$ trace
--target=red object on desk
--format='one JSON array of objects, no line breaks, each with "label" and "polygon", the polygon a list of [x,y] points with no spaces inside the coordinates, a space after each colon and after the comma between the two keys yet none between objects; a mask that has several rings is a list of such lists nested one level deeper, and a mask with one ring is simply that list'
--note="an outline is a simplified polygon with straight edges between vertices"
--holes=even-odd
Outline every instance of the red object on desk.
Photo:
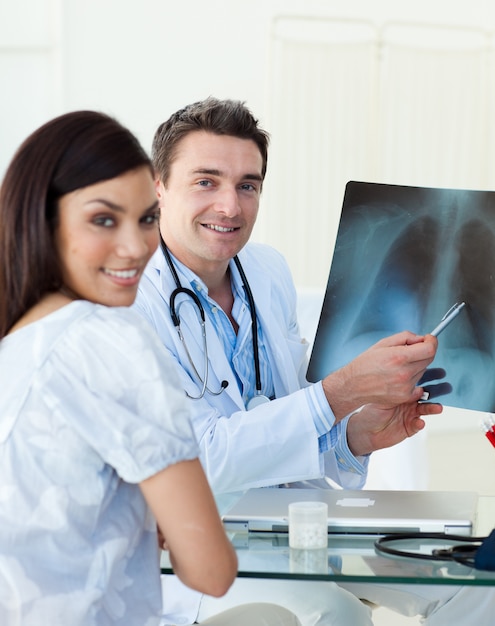
[{"label": "red object on desk", "polygon": [[494,448],[495,446],[495,418],[491,415],[483,420],[482,425],[485,432],[485,435]]},{"label": "red object on desk", "polygon": [[490,430],[485,433],[485,434],[487,438],[494,447],[495,447],[495,432],[492,430]]}]

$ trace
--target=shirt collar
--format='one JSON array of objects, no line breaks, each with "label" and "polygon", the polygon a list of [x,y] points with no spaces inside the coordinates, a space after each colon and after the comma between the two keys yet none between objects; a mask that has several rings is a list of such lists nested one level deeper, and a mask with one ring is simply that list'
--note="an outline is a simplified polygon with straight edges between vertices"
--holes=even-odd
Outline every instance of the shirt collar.
[{"label": "shirt collar", "polygon": [[[202,279],[198,276],[188,267],[177,259],[169,250],[170,256],[179,274],[182,279],[181,282],[186,281],[193,288],[195,292],[200,293],[206,297],[208,297],[208,288]],[[229,263],[229,267],[231,278],[231,282],[234,293],[234,297],[240,297],[243,302],[247,302],[241,277],[237,267],[233,259],[231,259]],[[182,286],[186,286],[184,283]]]}]

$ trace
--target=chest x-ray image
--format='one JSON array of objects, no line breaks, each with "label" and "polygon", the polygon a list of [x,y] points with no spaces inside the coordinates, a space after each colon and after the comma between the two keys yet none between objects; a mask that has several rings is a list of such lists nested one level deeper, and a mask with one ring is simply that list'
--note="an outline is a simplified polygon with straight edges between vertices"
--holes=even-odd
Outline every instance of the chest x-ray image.
[{"label": "chest x-ray image", "polygon": [[465,302],[466,306],[438,337],[439,349],[431,367],[445,368],[452,391],[439,399],[443,405],[495,413],[495,191],[424,188],[349,181],[346,187],[340,223],[323,306],[308,370],[308,380],[315,381],[344,365],[381,338],[406,329],[422,335],[431,332],[454,303]]}]

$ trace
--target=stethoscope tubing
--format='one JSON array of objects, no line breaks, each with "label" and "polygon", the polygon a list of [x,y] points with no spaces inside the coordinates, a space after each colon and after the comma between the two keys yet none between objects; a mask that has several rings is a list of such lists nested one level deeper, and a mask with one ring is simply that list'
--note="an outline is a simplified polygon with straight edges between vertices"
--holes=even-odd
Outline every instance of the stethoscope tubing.
[{"label": "stethoscope tubing", "polygon": [[256,308],[253,295],[248,281],[239,259],[236,254],[234,261],[240,274],[248,301],[252,323],[252,339],[255,374],[255,386],[257,394],[261,394],[262,389],[260,367],[258,338],[257,317]]},{"label": "stethoscope tubing", "polygon": [[[192,289],[182,286],[176,269],[164,240],[160,236],[161,247],[176,286],[170,296],[169,304],[171,317],[181,342],[185,349],[186,355],[195,375],[202,385],[200,394],[196,397],[186,392],[188,398],[200,400],[207,392],[215,396],[222,394],[228,385],[228,381],[222,381],[220,391],[213,391],[207,386],[208,378],[208,354],[206,334],[206,318],[204,308],[198,296]],[[199,313],[202,332],[203,353],[204,357],[203,379],[199,373],[188,350],[180,325],[180,321],[175,304],[175,300],[181,293],[192,299]],[[262,389],[260,368],[258,334],[256,309],[253,295],[246,276],[239,259],[235,256],[234,261],[241,277],[250,309],[252,324],[252,338],[255,378],[256,394],[261,396]]]}]

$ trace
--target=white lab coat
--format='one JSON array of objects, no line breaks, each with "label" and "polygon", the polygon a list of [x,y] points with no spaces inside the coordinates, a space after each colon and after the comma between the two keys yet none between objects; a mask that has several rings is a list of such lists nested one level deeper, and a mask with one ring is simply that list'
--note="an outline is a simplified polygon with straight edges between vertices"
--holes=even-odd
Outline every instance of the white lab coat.
[{"label": "white lab coat", "polygon": [[[314,486],[329,486],[324,480],[325,475],[347,488],[357,489],[363,486],[366,476],[367,461],[360,459],[360,471],[338,463],[334,451],[319,454],[318,439],[306,395],[300,390],[306,386],[307,342],[301,339],[296,317],[296,293],[289,269],[283,257],[270,246],[250,243],[238,254],[253,293],[258,320],[261,325],[272,372],[276,399],[247,412],[235,380],[235,376],[213,327],[206,316],[206,331],[208,351],[208,387],[218,391],[223,380],[229,381],[228,387],[218,397],[207,393],[202,399],[189,401],[194,429],[200,445],[202,462],[220,507],[222,503],[221,494],[259,487],[311,480]],[[135,307],[152,325],[176,362],[182,385],[189,394],[198,395],[201,387],[196,378],[170,316],[169,298],[176,286],[160,247],[149,263],[140,285]],[[181,295],[174,301],[180,312],[181,330],[196,368],[203,375],[204,350],[197,309],[190,298]],[[191,602],[188,618],[195,617],[193,607],[195,595],[199,606],[199,595],[184,588]],[[166,590],[168,598],[173,594],[176,607],[185,606],[177,596],[177,591]],[[188,280],[178,271],[182,286],[189,287]],[[174,617],[176,623],[186,623],[184,615]]]},{"label": "white lab coat", "polygon": [[[209,373],[207,386],[218,391],[223,380],[230,381],[228,386],[219,397],[206,393],[203,399],[189,401],[195,431],[201,447],[202,461],[215,494],[318,478],[325,474],[346,488],[359,488],[364,482],[363,476],[338,465],[332,452],[326,454],[324,461],[318,450],[318,437],[305,394],[299,391],[306,386],[307,342],[300,338],[296,315],[296,293],[288,267],[282,256],[272,248],[261,244],[247,244],[239,256],[253,293],[258,319],[262,327],[277,399],[247,412],[222,344],[206,316]],[[176,287],[160,248],[150,261],[140,286],[135,307],[153,326],[176,362],[183,386],[192,395],[198,395],[200,388],[171,319],[169,308],[170,294]],[[179,296],[176,300],[176,308],[180,308],[181,329],[196,368],[202,375],[204,353],[197,311],[190,298]],[[184,277],[179,274],[183,286],[189,286]]]}]

